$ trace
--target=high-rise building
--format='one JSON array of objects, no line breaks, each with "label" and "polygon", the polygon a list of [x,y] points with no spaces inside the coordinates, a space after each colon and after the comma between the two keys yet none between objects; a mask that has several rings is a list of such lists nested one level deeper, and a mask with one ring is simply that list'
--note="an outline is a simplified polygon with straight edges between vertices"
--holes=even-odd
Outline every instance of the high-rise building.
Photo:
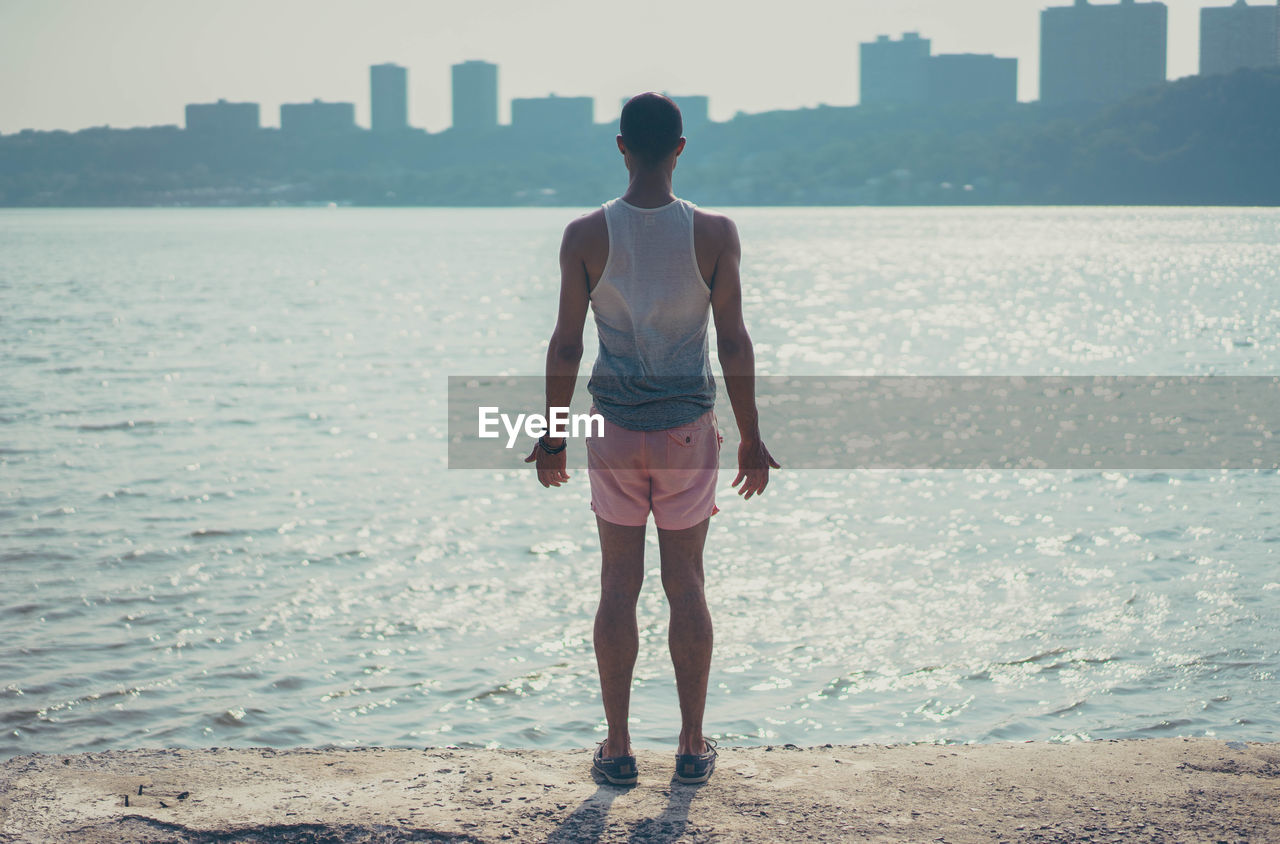
[{"label": "high-rise building", "polygon": [[865,104],[890,103],[925,103],[929,97],[929,61],[932,43],[915,32],[906,32],[899,41],[881,34],[875,41],[860,44],[860,103]]},{"label": "high-rise building", "polygon": [[681,111],[683,125],[686,130],[703,126],[709,122],[709,97],[705,95],[692,95],[680,96],[670,95],[670,98],[674,101]]},{"label": "high-rise building", "polygon": [[402,131],[408,128],[407,100],[407,71],[404,67],[391,63],[370,66],[371,105],[370,128],[376,132],[391,132]]},{"label": "high-rise building", "polygon": [[233,103],[220,98],[216,103],[188,104],[185,108],[185,124],[188,131],[219,134],[252,132],[260,129],[260,111],[258,103]]},{"label": "high-rise building", "polygon": [[1167,73],[1167,8],[1163,2],[1139,2],[1128,0],[1102,5],[1076,0],[1073,5],[1047,8],[1041,12],[1041,49],[1040,100],[1046,103],[1086,102],[1109,102],[1123,99],[1165,82]]},{"label": "high-rise building", "polygon": [[1241,68],[1275,66],[1280,63],[1280,5],[1248,5],[1245,0],[1237,0],[1233,5],[1225,7],[1207,7],[1201,9],[1200,52],[1200,75],[1227,73]]},{"label": "high-rise building", "polygon": [[987,103],[1015,103],[1017,99],[1017,59],[984,54],[939,54],[929,58],[929,100],[936,105]]},{"label": "high-rise building", "polygon": [[280,127],[282,132],[301,135],[312,135],[355,130],[355,107],[353,103],[335,102],[324,102],[316,98],[311,103],[285,104],[280,105]]},{"label": "high-rise building", "polygon": [[494,129],[498,123],[498,67],[494,64],[477,60],[470,60],[452,66],[452,129],[463,131],[482,131]]},{"label": "high-rise building", "polygon": [[584,131],[591,127],[594,117],[594,100],[589,97],[562,97],[553,95],[542,98],[512,98],[511,103],[511,121],[513,129],[523,132],[543,134],[560,134]]},{"label": "high-rise building", "polygon": [[864,104],[922,104],[945,105],[961,103],[1000,102],[1014,103],[1017,98],[1017,60],[982,54],[951,54],[931,55],[931,41],[914,32],[907,32],[897,41],[884,34],[860,46],[860,102]]}]

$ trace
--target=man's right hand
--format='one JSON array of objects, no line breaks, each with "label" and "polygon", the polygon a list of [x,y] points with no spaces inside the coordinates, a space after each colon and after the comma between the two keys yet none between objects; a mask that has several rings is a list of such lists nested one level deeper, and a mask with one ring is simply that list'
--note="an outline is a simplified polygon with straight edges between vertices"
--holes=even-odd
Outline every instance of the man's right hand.
[{"label": "man's right hand", "polygon": [[751,442],[741,441],[738,451],[739,471],[732,484],[746,500],[754,495],[762,493],[768,484],[770,468],[781,469],[780,465],[770,454],[761,440]]}]

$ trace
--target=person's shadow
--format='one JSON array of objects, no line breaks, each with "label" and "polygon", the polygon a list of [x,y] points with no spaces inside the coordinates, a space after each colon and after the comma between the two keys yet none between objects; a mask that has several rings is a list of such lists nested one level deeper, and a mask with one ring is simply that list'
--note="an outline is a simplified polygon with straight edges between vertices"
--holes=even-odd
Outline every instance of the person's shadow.
[{"label": "person's shadow", "polygon": [[673,841],[680,838],[686,832],[690,805],[696,793],[703,784],[689,785],[680,784],[673,779],[670,785],[670,794],[667,805],[658,817],[644,819],[634,828],[629,840],[637,844],[654,844]]},{"label": "person's shadow", "polygon": [[586,798],[546,839],[550,842],[595,842],[599,841],[606,827],[608,815],[612,804],[619,794],[629,790],[631,786],[617,786],[609,784],[593,771],[593,776],[599,785],[598,790]]},{"label": "person's shadow", "polygon": [[[631,788],[611,785],[595,774],[599,788],[579,805],[546,839],[550,842],[598,842],[604,834],[611,805],[617,797]],[[668,802],[661,815],[640,821],[632,831],[629,840],[638,844],[657,844],[677,840],[687,829],[690,804],[701,785],[682,785],[672,778]]]}]

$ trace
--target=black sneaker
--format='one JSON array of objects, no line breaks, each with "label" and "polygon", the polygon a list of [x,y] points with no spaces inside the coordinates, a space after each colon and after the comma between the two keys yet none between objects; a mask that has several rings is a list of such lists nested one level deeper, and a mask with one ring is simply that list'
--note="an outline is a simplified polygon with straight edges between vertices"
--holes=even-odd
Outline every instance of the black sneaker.
[{"label": "black sneaker", "polygon": [[704,737],[705,752],[698,754],[677,754],[675,778],[679,782],[685,784],[697,784],[707,782],[714,770],[717,756],[716,743]]},{"label": "black sneaker", "polygon": [[594,756],[592,765],[593,769],[613,785],[635,785],[638,780],[636,758],[631,755],[625,755],[606,758],[603,754],[604,741],[597,746]]}]

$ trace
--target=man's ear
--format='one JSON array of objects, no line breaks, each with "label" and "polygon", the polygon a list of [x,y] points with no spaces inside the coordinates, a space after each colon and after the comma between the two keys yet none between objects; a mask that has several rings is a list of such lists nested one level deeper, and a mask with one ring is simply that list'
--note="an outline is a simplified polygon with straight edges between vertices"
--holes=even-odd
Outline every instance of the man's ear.
[{"label": "man's ear", "polygon": [[622,134],[618,134],[616,137],[617,146],[620,152],[625,156],[627,151],[623,142]]},{"label": "man's ear", "polygon": [[677,157],[682,153],[685,147],[686,143],[686,138],[682,136],[679,140],[676,148],[675,153]]}]

